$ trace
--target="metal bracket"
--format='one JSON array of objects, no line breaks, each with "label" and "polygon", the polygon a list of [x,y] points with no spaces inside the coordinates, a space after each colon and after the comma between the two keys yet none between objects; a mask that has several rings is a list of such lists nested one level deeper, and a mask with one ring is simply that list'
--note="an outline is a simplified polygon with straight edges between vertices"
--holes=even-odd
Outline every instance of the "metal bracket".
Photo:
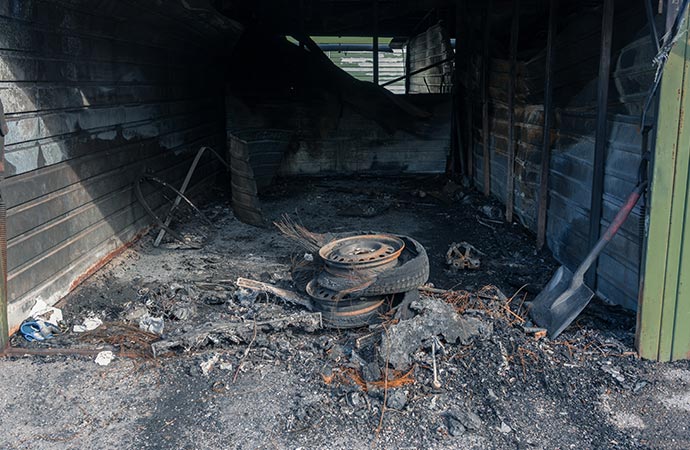
[{"label": "metal bracket", "polygon": [[[230,166],[216,151],[209,147],[205,146],[199,149],[189,169],[177,196],[171,208],[163,222],[165,227],[169,227],[174,212],[177,208],[182,200],[186,190],[190,182],[196,168],[201,158],[206,150],[210,150],[221,162],[225,166],[227,170],[230,170]],[[166,233],[166,229],[162,227],[153,244],[154,247],[158,247]]]}]

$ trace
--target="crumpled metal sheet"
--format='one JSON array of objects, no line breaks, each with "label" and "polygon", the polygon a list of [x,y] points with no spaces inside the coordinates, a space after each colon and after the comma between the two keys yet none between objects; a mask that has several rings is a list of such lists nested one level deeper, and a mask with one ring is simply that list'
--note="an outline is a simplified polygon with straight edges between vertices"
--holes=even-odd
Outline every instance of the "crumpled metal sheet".
[{"label": "crumpled metal sheet", "polygon": [[292,132],[284,130],[266,130],[248,129],[227,134],[230,156],[232,196],[233,209],[238,219],[247,224],[258,226],[265,226],[265,220],[262,213],[260,201],[258,197],[259,192],[270,186],[290,143]]},{"label": "crumpled metal sheet", "polygon": [[232,204],[235,215],[239,220],[250,225],[261,226],[265,226],[265,220],[262,213],[260,202],[258,198],[258,190],[253,170],[249,161],[248,147],[245,142],[231,135],[228,135],[229,142],[231,170]]}]

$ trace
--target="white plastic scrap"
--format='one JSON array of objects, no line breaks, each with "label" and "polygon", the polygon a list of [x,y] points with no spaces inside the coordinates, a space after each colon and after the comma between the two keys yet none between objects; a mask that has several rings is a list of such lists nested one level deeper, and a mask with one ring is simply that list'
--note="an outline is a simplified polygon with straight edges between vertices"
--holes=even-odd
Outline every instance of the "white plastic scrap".
[{"label": "white plastic scrap", "polygon": [[80,333],[93,330],[97,328],[103,324],[102,320],[96,317],[89,317],[85,319],[81,325],[74,325],[73,332]]},{"label": "white plastic scrap", "polygon": [[39,298],[31,310],[29,316],[37,320],[41,320],[58,328],[58,323],[62,321],[63,319],[62,311],[58,308],[52,307]]},{"label": "white plastic scrap", "polygon": [[95,360],[96,363],[101,366],[106,366],[110,364],[115,357],[115,356],[112,351],[103,351],[99,353],[98,354]]},{"label": "white plastic scrap", "polygon": [[153,317],[147,314],[140,319],[139,324],[140,329],[153,333],[160,335],[164,334],[163,333],[164,327],[164,321],[163,317]]},{"label": "white plastic scrap", "polygon": [[207,360],[201,363],[200,364],[200,368],[204,376],[208,376],[215,366],[219,361],[221,355],[215,354]]}]

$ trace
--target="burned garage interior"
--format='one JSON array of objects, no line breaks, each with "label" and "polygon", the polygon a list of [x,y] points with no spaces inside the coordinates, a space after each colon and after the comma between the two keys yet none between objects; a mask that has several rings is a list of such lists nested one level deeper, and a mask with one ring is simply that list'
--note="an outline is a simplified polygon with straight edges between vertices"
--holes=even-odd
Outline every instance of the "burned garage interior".
[{"label": "burned garage interior", "polygon": [[690,135],[684,123],[690,85],[689,0],[0,0],[0,256],[0,426],[0,448],[577,448],[690,448],[690,236]]}]

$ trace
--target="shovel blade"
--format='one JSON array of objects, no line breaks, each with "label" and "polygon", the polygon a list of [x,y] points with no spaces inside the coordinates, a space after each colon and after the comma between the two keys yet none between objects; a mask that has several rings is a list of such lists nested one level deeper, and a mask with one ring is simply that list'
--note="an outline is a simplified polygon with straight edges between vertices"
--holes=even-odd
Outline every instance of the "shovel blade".
[{"label": "shovel blade", "polygon": [[541,293],[535,299],[532,303],[530,314],[535,323],[546,330],[551,338],[557,337],[574,320],[593,298],[594,294],[582,281],[574,284],[573,273],[562,265],[557,271]]}]

